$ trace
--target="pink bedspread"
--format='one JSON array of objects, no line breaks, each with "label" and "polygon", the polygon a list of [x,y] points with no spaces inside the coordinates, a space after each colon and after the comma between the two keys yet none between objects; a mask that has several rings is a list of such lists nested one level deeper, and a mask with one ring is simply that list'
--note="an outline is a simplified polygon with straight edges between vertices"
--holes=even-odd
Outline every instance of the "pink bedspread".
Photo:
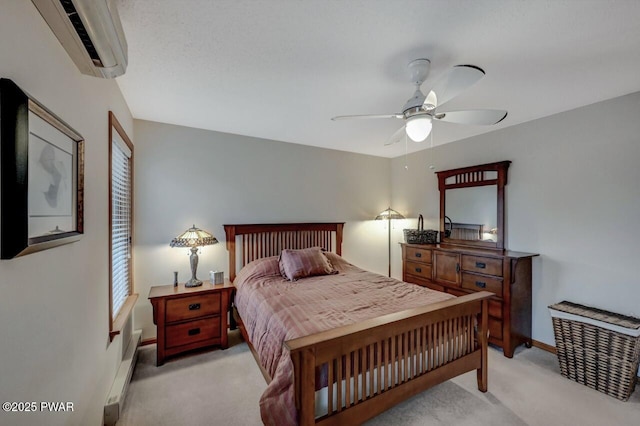
[{"label": "pink bedspread", "polygon": [[379,316],[449,299],[455,296],[406,283],[357,268],[333,253],[326,254],[339,274],[305,278],[294,282],[287,281],[280,275],[277,257],[259,259],[245,266],[240,272],[234,282],[237,288],[235,303],[250,339],[260,358],[261,363],[273,379],[260,399],[261,418],[266,425],[297,425],[297,414],[294,402],[293,364],[287,350],[282,346],[285,341]]}]

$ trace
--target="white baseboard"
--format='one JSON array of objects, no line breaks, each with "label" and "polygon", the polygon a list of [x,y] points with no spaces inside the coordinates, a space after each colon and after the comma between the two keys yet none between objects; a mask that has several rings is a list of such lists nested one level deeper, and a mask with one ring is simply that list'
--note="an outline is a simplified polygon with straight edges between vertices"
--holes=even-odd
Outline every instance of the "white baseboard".
[{"label": "white baseboard", "polygon": [[141,330],[137,330],[132,333],[121,363],[104,407],[104,426],[114,426],[119,419],[122,411],[128,387],[137,361],[138,350],[141,340]]}]

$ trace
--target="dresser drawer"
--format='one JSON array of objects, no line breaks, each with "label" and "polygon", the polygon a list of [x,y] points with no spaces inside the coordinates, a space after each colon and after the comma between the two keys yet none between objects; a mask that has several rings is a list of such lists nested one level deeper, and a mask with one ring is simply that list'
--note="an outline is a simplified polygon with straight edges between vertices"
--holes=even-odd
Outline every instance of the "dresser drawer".
[{"label": "dresser drawer", "polygon": [[494,293],[500,297],[502,297],[502,280],[500,279],[477,275],[473,274],[463,273],[462,276],[462,287],[469,290],[480,291],[484,290],[489,291]]},{"label": "dresser drawer", "polygon": [[168,349],[174,347],[185,345],[200,341],[218,338],[221,336],[220,317],[213,317],[209,318],[168,326],[166,327],[165,346]]},{"label": "dresser drawer", "polygon": [[411,247],[406,246],[406,260],[411,261],[416,261],[426,263],[432,263],[431,256],[431,249],[426,249]]},{"label": "dresser drawer", "polygon": [[405,273],[411,275],[426,278],[430,280],[432,276],[432,270],[431,265],[427,264],[409,261],[405,261]]},{"label": "dresser drawer", "polygon": [[466,271],[483,273],[488,275],[503,276],[503,263],[502,259],[467,255],[462,255],[462,269]]},{"label": "dresser drawer", "polygon": [[207,316],[220,313],[221,309],[221,296],[219,292],[208,294],[196,295],[175,299],[170,299],[166,301],[166,322],[172,322]]}]

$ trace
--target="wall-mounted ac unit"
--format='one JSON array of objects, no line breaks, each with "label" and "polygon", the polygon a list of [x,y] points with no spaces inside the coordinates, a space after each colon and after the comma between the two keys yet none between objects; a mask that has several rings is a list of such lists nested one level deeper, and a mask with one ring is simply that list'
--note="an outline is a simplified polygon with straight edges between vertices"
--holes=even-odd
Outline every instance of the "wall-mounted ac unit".
[{"label": "wall-mounted ac unit", "polygon": [[104,78],[114,78],[125,73],[127,65],[127,44],[114,0],[31,0],[34,4],[81,72],[88,75]]}]

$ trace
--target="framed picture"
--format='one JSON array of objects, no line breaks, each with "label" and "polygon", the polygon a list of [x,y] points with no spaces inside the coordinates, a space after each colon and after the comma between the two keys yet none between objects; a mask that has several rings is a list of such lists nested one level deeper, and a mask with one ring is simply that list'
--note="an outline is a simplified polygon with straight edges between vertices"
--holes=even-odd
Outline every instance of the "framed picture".
[{"label": "framed picture", "polygon": [[76,241],[83,235],[84,152],[84,140],[80,134],[8,79],[0,79],[0,243],[0,258],[8,259]]}]

